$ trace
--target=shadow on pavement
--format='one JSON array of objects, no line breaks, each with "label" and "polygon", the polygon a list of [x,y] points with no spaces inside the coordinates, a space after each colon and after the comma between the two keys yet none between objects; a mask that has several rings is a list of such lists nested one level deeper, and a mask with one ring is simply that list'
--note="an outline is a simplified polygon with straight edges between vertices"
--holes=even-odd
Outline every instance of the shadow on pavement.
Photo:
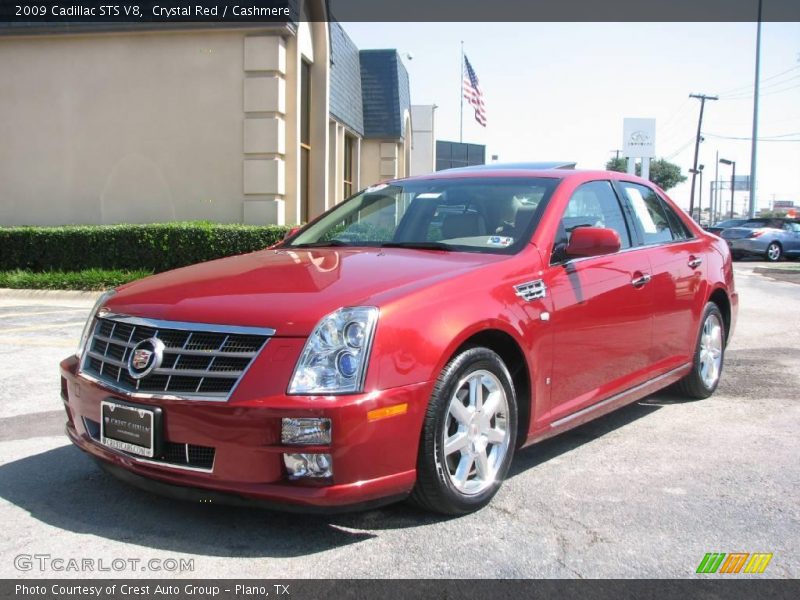
[{"label": "shadow on pavement", "polygon": [[[64,446],[0,466],[0,497],[28,512],[33,518],[60,529],[156,549],[212,556],[247,557],[289,557],[313,554],[376,537],[370,533],[345,531],[327,517],[283,514],[255,509],[204,505],[176,501],[147,493],[119,482],[96,467],[92,460],[72,446]],[[336,522],[347,520],[345,515],[336,517]]]},{"label": "shadow on pavement", "polygon": [[[538,443],[516,453],[509,472],[508,477],[513,477],[552,459],[557,457],[629,424],[660,409],[660,404],[652,404],[647,402],[655,397],[651,396],[622,408],[588,423]],[[664,393],[660,392],[656,397],[660,399],[664,397]]]}]

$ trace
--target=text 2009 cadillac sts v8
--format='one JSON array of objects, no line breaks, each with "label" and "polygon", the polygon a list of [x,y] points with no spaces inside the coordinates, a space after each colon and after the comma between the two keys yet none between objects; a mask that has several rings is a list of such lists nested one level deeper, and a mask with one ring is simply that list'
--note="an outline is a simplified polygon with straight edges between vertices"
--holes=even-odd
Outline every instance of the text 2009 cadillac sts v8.
[{"label": "text 2009 cadillac sts v8", "polygon": [[214,501],[251,501],[301,510],[351,508],[407,497],[432,510],[459,515],[485,506],[500,486],[516,449],[576,426],[674,383],[687,396],[701,398],[713,393],[719,381],[726,343],[733,329],[738,305],[727,243],[703,231],[649,182],[619,173],[514,168],[451,171],[373,186],[331,210],[272,249],[183,268],[126,285],[101,297],[87,324],[77,355],[62,361],[62,389],[69,438],[118,477],[161,493]]}]

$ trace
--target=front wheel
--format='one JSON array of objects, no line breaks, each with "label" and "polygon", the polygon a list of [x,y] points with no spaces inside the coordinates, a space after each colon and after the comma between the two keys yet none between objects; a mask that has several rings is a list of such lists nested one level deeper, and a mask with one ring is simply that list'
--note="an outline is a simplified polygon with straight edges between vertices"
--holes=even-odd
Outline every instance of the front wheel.
[{"label": "front wheel", "polygon": [[781,245],[777,242],[773,242],[769,244],[766,253],[766,259],[771,262],[776,262],[781,259],[783,254]]},{"label": "front wheel", "polygon": [[725,336],[724,320],[718,306],[712,302],[708,302],[705,307],[693,357],[692,370],[681,380],[677,384],[677,388],[680,393],[691,398],[702,399],[711,396],[717,388],[722,371],[726,341]]},{"label": "front wheel", "polygon": [[423,508],[448,515],[461,515],[480,509],[488,503],[498,490],[508,470],[515,448],[517,425],[517,410],[514,387],[507,368],[499,356],[488,348],[476,347],[464,351],[451,360],[441,373],[434,387],[424,423],[417,464],[417,483],[410,499]]}]

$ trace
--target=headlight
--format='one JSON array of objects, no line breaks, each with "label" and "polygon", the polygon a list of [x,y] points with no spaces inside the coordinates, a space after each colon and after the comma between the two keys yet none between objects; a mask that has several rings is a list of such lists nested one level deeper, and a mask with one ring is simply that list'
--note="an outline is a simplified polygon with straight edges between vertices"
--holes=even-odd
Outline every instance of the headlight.
[{"label": "headlight", "polygon": [[89,337],[91,333],[93,323],[97,313],[102,307],[117,291],[112,289],[104,293],[99,297],[91,311],[83,330],[76,353],[79,358],[83,355]]},{"label": "headlight", "polygon": [[340,309],[326,316],[319,322],[306,343],[293,375],[288,390],[288,394],[309,394],[352,393],[362,391],[363,384],[373,336],[379,313],[377,307],[355,307]]}]

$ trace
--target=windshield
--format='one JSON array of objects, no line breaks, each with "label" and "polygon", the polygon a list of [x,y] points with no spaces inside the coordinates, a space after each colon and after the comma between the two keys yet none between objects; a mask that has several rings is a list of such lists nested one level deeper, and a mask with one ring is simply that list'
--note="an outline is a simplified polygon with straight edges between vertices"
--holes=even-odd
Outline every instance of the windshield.
[{"label": "windshield", "polygon": [[412,181],[377,185],[366,189],[329,212],[285,243],[286,247],[347,246],[390,247],[493,253],[515,253],[528,241],[552,192],[560,180],[555,178],[505,178],[501,179],[475,178],[465,179]]},{"label": "windshield", "polygon": [[781,224],[780,222],[765,220],[749,220],[738,226],[740,227],[750,229],[765,228],[781,228]]}]

